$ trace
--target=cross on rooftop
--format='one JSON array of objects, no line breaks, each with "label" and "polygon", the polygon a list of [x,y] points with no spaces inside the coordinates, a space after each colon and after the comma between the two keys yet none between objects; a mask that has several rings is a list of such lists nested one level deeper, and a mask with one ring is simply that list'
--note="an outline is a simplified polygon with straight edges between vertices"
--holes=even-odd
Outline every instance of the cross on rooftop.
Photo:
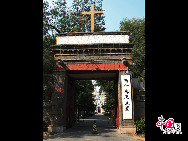
[{"label": "cross on rooftop", "polygon": [[91,11],[86,12],[82,12],[82,14],[91,14],[91,32],[94,32],[94,14],[97,13],[103,13],[103,11],[94,11],[94,4],[91,4]]}]

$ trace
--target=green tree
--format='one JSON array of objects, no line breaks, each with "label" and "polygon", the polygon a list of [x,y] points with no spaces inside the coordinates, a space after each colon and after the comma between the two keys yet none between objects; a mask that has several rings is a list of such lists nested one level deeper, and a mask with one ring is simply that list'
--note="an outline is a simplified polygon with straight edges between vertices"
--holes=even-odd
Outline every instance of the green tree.
[{"label": "green tree", "polygon": [[53,84],[53,79],[52,75],[54,63],[54,60],[50,50],[50,45],[55,44],[55,38],[54,36],[49,34],[49,32],[52,28],[51,24],[50,23],[50,19],[49,15],[50,15],[49,7],[49,3],[47,2],[43,2],[43,97],[45,101],[45,96],[46,98],[47,94],[49,99],[52,90]]},{"label": "green tree", "polygon": [[138,77],[140,81],[144,81],[145,79],[145,19],[134,19],[136,18],[129,19],[125,18],[124,20],[120,22],[120,30],[123,31],[130,31],[130,43],[134,43],[134,46],[132,52],[132,61],[133,63],[131,67],[132,67],[133,74],[137,77]]},{"label": "green tree", "polygon": [[112,115],[112,111],[114,107],[115,109],[115,100],[114,85],[114,81],[112,80],[113,81],[105,80],[97,80],[96,82],[99,87],[100,85],[99,93],[100,91],[100,93],[104,91],[106,96],[106,100],[103,106],[101,107],[105,110],[106,116],[107,114],[110,118]]},{"label": "green tree", "polygon": [[52,8],[47,1],[44,1],[43,4],[43,35],[48,34],[49,34],[49,31],[53,32],[52,34],[63,32],[66,32],[68,27],[68,16],[66,2],[65,0],[64,0],[60,2],[52,2]]},{"label": "green tree", "polygon": [[[71,17],[75,18],[72,21],[72,33],[73,31],[80,32],[90,32],[91,28],[91,15],[87,14],[80,14],[84,11],[90,11],[91,9],[91,4],[93,4],[95,5],[94,10],[97,11],[103,11],[102,8],[102,1],[104,0],[74,0],[73,4],[71,8],[72,8]],[[95,21],[94,25],[95,29],[95,33],[97,31],[103,31],[106,29],[102,26],[105,24],[104,20],[105,16],[102,14],[95,14]]]},{"label": "green tree", "polygon": [[[50,100],[51,94],[52,92],[54,79],[52,73],[53,73],[54,63],[54,59],[49,48],[50,45],[53,44],[54,44],[55,40],[53,36],[49,35],[46,35],[43,39],[43,88],[44,96],[44,100]],[[45,98],[47,95],[48,99]]]},{"label": "green tree", "polygon": [[94,85],[93,85],[91,80],[76,80],[75,83],[75,101],[79,106],[79,114],[82,110],[84,112],[84,116],[86,117],[92,113],[94,113],[95,108],[96,106],[94,104],[94,99],[92,94],[94,90]]},{"label": "green tree", "polygon": [[[95,10],[98,11],[103,11],[102,6],[102,1],[104,0],[74,0],[71,7],[67,7],[67,4],[65,0],[61,0],[63,1],[56,2],[52,2],[52,7],[50,7],[48,2],[44,1],[43,6],[43,34],[45,34],[50,31],[54,31],[54,33],[58,33],[77,32],[90,32],[90,25],[91,17],[89,14],[85,15],[81,14],[81,12],[86,11],[90,11],[92,2],[94,5],[95,3]],[[104,26],[105,24],[104,18],[105,18],[104,14],[95,14],[95,32],[98,31],[103,31],[105,30]]]},{"label": "green tree", "polygon": [[52,53],[51,55],[50,45],[55,44],[55,37],[50,35],[46,35],[43,39],[43,73],[52,73],[54,64],[54,59]]}]

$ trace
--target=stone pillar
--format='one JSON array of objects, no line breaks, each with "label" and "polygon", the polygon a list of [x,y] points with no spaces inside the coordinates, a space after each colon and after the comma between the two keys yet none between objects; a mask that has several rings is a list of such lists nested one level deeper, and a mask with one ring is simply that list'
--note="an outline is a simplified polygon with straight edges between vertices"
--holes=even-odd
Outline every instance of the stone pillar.
[{"label": "stone pillar", "polygon": [[51,117],[51,124],[48,129],[48,132],[52,132],[56,133],[59,132],[63,132],[65,129],[66,124],[65,115],[66,114],[65,111],[66,92],[67,78],[66,71],[56,70],[54,72],[55,83],[54,81],[54,91],[52,95],[51,102],[52,100]]},{"label": "stone pillar", "polygon": [[122,113],[123,112],[122,109],[123,109],[122,104],[122,94],[121,90],[122,92],[121,87],[121,75],[125,74],[126,71],[122,70],[120,72],[119,70],[118,84],[118,96],[119,110],[119,127],[123,126],[122,125],[122,118],[123,120]]},{"label": "stone pillar", "polygon": [[70,128],[74,125],[75,121],[75,109],[74,96],[75,98],[74,93],[74,81],[70,78],[68,78],[67,89],[67,94],[66,98],[67,96],[66,103],[66,129]]},{"label": "stone pillar", "polygon": [[[122,88],[121,79],[121,75],[125,75],[126,71],[125,70],[121,70],[119,73],[118,84],[118,94],[119,110],[119,129],[120,133],[132,134],[136,133],[136,128],[134,124],[134,117],[132,116],[132,119],[123,119],[123,112],[124,108],[123,110],[122,99]],[[131,90],[131,98],[133,98],[133,95]],[[132,115],[133,115],[134,110],[133,112],[132,110]],[[132,74],[130,73],[129,73],[130,75]],[[133,109],[133,106],[132,107]]]}]

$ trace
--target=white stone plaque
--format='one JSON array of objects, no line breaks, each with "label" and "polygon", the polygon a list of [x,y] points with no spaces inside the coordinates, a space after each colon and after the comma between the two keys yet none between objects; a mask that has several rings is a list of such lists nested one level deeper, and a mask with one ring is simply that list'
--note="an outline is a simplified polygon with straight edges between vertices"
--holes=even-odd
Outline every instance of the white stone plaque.
[{"label": "white stone plaque", "polygon": [[110,44],[117,43],[129,43],[129,35],[88,35],[86,36],[57,36],[56,38],[57,42],[57,46],[59,44],[69,45],[67,44],[90,44],[107,43],[112,43]]},{"label": "white stone plaque", "polygon": [[122,103],[123,107],[122,105],[123,109],[123,119],[132,119],[132,101],[131,92],[131,88],[130,75],[126,74],[127,75],[121,75],[121,82],[122,86],[121,84],[122,90]]}]

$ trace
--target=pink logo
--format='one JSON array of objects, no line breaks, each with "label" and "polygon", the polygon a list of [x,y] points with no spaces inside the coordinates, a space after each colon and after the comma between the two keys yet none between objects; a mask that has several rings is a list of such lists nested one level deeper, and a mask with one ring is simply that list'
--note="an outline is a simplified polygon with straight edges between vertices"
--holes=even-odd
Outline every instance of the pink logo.
[{"label": "pink logo", "polygon": [[[174,135],[174,133],[178,134],[182,134],[181,127],[181,123],[175,123],[173,118],[169,118],[169,119],[165,121],[165,120],[161,114],[161,117],[158,117],[158,121],[159,120],[156,124],[157,127],[160,127],[161,131],[163,131],[163,135],[164,134],[168,133],[167,134],[173,133]],[[163,127],[165,124],[166,128],[164,130]]]},{"label": "pink logo", "polygon": [[166,122],[162,122],[165,121],[160,119],[161,120],[157,122],[156,125],[158,127],[165,125],[166,125],[167,128],[174,128],[174,119],[173,118],[169,118]]},{"label": "pink logo", "polygon": [[173,118],[169,118],[166,123],[166,127],[168,128],[172,128],[170,129],[174,128],[174,119]]},{"label": "pink logo", "polygon": [[166,124],[166,122],[163,123],[162,121],[158,121],[156,124],[157,128],[158,127],[162,126]]}]

